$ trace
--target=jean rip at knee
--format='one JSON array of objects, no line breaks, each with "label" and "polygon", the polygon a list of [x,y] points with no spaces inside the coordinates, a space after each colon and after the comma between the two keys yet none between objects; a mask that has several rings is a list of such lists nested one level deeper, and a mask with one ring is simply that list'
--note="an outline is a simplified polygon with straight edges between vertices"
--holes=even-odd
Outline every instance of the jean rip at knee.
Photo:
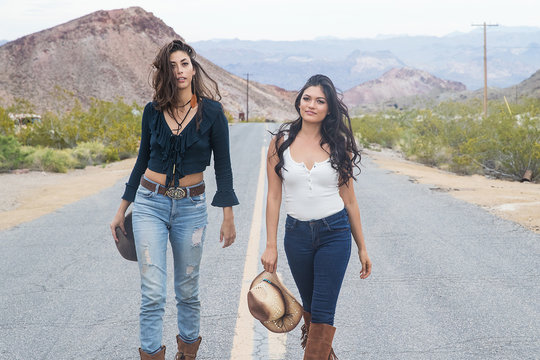
[{"label": "jean rip at knee", "polygon": [[191,239],[192,245],[192,247],[200,247],[202,244],[203,239],[206,227],[207,226],[203,226],[199,228],[198,228],[193,231]]}]

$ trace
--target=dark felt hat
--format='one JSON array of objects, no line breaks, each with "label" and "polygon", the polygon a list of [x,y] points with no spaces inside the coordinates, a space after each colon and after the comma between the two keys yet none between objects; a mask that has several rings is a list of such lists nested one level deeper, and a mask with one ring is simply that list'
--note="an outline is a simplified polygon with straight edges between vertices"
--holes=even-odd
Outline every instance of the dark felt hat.
[{"label": "dark felt hat", "polygon": [[133,229],[132,224],[132,214],[131,212],[126,215],[124,223],[124,227],[126,231],[127,236],[123,233],[120,227],[116,227],[116,234],[119,242],[115,242],[118,250],[123,257],[128,260],[133,261],[137,261],[137,256],[134,241]]}]

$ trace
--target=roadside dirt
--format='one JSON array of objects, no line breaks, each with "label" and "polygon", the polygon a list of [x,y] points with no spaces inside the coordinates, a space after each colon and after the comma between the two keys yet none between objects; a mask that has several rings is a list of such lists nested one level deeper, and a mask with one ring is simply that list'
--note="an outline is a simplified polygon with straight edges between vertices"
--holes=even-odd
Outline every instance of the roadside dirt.
[{"label": "roadside dirt", "polygon": [[480,206],[492,213],[503,218],[516,222],[540,234],[540,184],[515,182],[491,179],[479,175],[467,176],[461,176],[405,160],[397,153],[385,150],[380,152],[367,150],[366,155],[375,161],[378,165],[395,173],[407,176],[414,182],[431,185],[433,190],[446,192],[457,198]]},{"label": "roadside dirt", "polygon": [[0,230],[6,229],[24,222],[28,222],[53,211],[63,206],[99,192],[104,189],[113,185],[122,178],[129,175],[136,159],[127,159],[122,161],[104,166],[90,166],[81,170],[73,170],[64,174],[40,172],[31,172],[16,174],[0,174]]}]

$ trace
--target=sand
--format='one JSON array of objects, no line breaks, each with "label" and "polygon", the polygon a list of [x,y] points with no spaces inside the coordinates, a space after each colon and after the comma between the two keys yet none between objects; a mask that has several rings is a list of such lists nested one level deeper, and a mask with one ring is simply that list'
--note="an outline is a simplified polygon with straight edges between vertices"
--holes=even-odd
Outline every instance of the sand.
[{"label": "sand", "polygon": [[[30,172],[18,174],[0,174],[0,231],[35,219],[68,204],[94,194],[112,185],[129,174],[136,159],[128,159],[104,166],[92,166],[82,170],[72,170],[65,174],[37,172]],[[385,150],[379,152],[366,150],[365,154],[381,167],[408,177],[414,182],[431,185],[432,189],[446,192],[457,198],[477,205],[498,216],[518,223],[540,234],[540,184],[524,183],[490,179],[479,175],[461,176],[405,160],[397,153]]]},{"label": "sand", "polygon": [[35,172],[35,171],[17,174],[0,174],[0,231],[22,223],[27,222],[54,211],[63,206],[99,192],[104,189],[111,186],[124,177],[129,175],[136,159],[129,159],[102,166],[90,166],[80,170],[73,170],[63,174],[57,173]]}]

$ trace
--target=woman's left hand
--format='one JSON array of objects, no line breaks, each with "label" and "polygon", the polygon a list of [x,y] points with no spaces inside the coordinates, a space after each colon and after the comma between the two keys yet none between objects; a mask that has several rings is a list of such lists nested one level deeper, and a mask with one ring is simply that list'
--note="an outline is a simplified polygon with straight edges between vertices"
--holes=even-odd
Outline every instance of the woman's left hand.
[{"label": "woman's left hand", "polygon": [[363,250],[365,251],[359,251],[359,257],[362,267],[360,274],[360,278],[362,279],[366,279],[371,273],[372,267],[372,263],[367,253],[367,251]]},{"label": "woman's left hand", "polygon": [[221,247],[225,248],[229,246],[234,243],[236,236],[235,226],[234,221],[233,219],[224,219],[221,226],[220,235],[220,242],[223,242],[223,246]]}]

